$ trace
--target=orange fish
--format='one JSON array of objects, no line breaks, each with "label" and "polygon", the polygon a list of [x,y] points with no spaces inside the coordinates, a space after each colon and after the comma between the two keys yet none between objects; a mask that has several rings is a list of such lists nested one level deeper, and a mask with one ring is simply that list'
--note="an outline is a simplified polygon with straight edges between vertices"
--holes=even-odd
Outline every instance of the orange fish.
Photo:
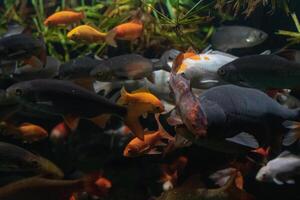
[{"label": "orange fish", "polygon": [[63,122],[62,122],[58,124],[52,129],[52,130],[50,134],[50,138],[53,140],[61,140],[66,138],[71,132],[70,128]]},{"label": "orange fish", "polygon": [[23,123],[18,127],[15,126],[11,124],[7,123],[4,122],[2,125],[6,129],[5,134],[14,136],[17,138],[19,138],[25,142],[31,143],[34,142],[38,141],[47,137],[48,137],[48,133],[45,129],[40,126],[34,124],[28,123]]},{"label": "orange fish", "polygon": [[175,139],[164,130],[159,122],[158,118],[158,114],[156,114],[155,117],[159,127],[157,131],[149,131],[145,132],[144,139],[145,140],[142,140],[138,138],[137,137],[133,139],[128,143],[123,152],[124,157],[134,157],[143,155],[148,154],[160,154],[162,153],[157,150],[158,147],[163,147],[168,145],[162,141],[162,139],[166,139],[169,141],[171,141]]},{"label": "orange fish", "polygon": [[163,185],[163,189],[166,191],[174,187],[177,183],[179,173],[181,173],[187,164],[188,160],[188,158],[184,156],[180,156],[169,165],[167,164],[163,164],[161,167],[162,175],[160,179],[160,181],[164,183]]},{"label": "orange fish", "polygon": [[129,93],[124,89],[126,88],[122,88],[121,91],[121,96],[117,102],[117,104],[122,105],[127,107],[127,115],[125,118],[124,122],[133,133],[134,135],[142,140],[143,140],[144,136],[144,130],[142,126],[139,122],[139,117],[147,115],[149,113],[160,113],[164,111],[164,106],[160,100],[155,96],[148,91],[144,89],[140,89]]},{"label": "orange fish", "polygon": [[97,196],[101,197],[107,195],[107,194],[109,190],[112,186],[112,182],[106,178],[102,177],[100,177],[95,183],[97,187],[97,189],[99,192]]},{"label": "orange fish", "polygon": [[48,17],[44,22],[44,25],[47,26],[68,25],[69,24],[77,23],[85,17],[84,13],[83,12],[65,11],[59,11],[61,12],[57,12]]},{"label": "orange fish", "polygon": [[183,61],[188,58],[195,60],[199,60],[200,59],[199,55],[197,55],[196,51],[192,48],[190,47],[185,53],[181,53],[177,56],[173,62],[173,66],[172,71],[178,73],[184,72],[187,66]]},{"label": "orange fish", "polygon": [[140,37],[142,35],[143,29],[143,24],[141,20],[135,19],[130,22],[121,24],[117,26],[110,31],[109,32],[107,38],[108,43],[112,45],[113,46],[117,47],[117,45],[115,39],[123,40],[127,40],[131,41],[136,39]]}]

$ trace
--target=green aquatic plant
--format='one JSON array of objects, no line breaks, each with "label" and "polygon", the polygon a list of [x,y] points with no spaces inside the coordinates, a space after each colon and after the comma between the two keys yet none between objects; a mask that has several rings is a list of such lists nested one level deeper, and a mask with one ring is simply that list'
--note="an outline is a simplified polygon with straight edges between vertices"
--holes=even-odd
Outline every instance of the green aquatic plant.
[{"label": "green aquatic plant", "polygon": [[287,46],[295,45],[294,44],[300,43],[300,25],[297,15],[295,13],[291,13],[291,17],[292,17],[294,23],[297,30],[297,32],[294,31],[280,30],[276,33],[279,35],[280,35],[288,37],[287,39],[289,43],[288,42]]}]

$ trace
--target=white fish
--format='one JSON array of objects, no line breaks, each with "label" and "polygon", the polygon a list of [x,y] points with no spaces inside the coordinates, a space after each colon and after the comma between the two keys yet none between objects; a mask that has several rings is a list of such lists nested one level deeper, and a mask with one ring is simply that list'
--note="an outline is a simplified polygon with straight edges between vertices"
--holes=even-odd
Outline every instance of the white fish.
[{"label": "white fish", "polygon": [[258,172],[256,176],[256,180],[264,182],[272,182],[272,181],[279,185],[281,185],[285,183],[289,184],[293,184],[295,183],[294,176],[299,175],[300,175],[300,157],[291,153],[287,151],[285,151],[282,153],[276,158],[268,162],[266,166],[262,167]]}]

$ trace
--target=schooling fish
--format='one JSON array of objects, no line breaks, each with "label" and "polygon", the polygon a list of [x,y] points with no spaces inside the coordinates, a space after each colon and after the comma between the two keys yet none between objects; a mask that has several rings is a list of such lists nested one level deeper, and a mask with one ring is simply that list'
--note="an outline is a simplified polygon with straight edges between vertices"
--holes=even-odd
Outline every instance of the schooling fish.
[{"label": "schooling fish", "polygon": [[63,173],[55,164],[48,160],[40,156],[35,155],[28,151],[22,148],[12,144],[1,142],[0,143],[0,157],[1,163],[5,163],[8,162],[17,165],[19,164],[22,168],[21,170],[25,169],[32,170],[33,170],[40,174],[45,175],[49,175],[54,178],[61,178],[65,175]]},{"label": "schooling fish", "polygon": [[146,115],[149,113],[160,113],[164,111],[164,107],[161,101],[156,97],[152,94],[146,90],[141,89],[139,90],[133,91],[132,93],[128,93],[125,89],[126,88],[122,88],[121,93],[121,97],[118,99],[117,104],[124,106],[126,106],[127,110],[127,114],[125,118],[124,122],[129,128],[133,133],[135,136],[142,140],[144,140],[144,129],[140,123],[139,122],[139,117]]},{"label": "schooling fish", "polygon": [[135,19],[131,21],[130,22],[121,24],[117,26],[110,31],[109,32],[107,36],[107,42],[112,45],[112,46],[117,47],[117,45],[115,39],[123,40],[127,40],[131,41],[136,39],[140,37],[142,35],[143,31],[143,23],[142,21],[138,19]]},{"label": "schooling fish", "polygon": [[239,58],[221,67],[218,71],[218,75],[224,80],[230,83],[239,85],[247,87],[252,87],[262,89],[291,89],[299,87],[300,83],[300,63],[293,62],[281,57],[274,55],[252,55]]},{"label": "schooling fish", "polygon": [[81,25],[76,27],[67,33],[67,38],[76,41],[81,41],[89,43],[106,42],[111,45],[107,39],[107,34],[105,33],[103,33],[88,25]]},{"label": "schooling fish", "polygon": [[37,56],[40,60],[45,61],[46,56],[45,51],[45,45],[43,41],[41,40],[36,39],[32,36],[28,34],[16,34],[18,35],[13,35],[6,37],[1,38],[0,41],[0,54],[1,60],[23,60],[23,59],[31,57],[33,55]]},{"label": "schooling fish", "polygon": [[190,86],[190,81],[184,78],[182,74],[177,74],[171,73],[169,83],[172,93],[173,91],[175,101],[176,109],[171,115],[168,119],[169,125],[178,125],[185,124],[188,129],[196,136],[206,136],[207,118],[205,112],[204,112],[201,104],[197,97],[192,93]]},{"label": "schooling fish", "polygon": [[26,142],[30,143],[38,141],[44,139],[48,137],[48,132],[42,127],[34,124],[28,123],[23,123],[19,126],[15,126],[11,124],[3,122],[0,126],[3,127],[4,131],[3,135],[11,135]]},{"label": "schooling fish", "polygon": [[147,154],[162,154],[156,148],[160,146],[167,146],[167,144],[162,141],[162,139],[166,139],[170,141],[174,138],[168,134],[162,127],[159,123],[158,118],[157,120],[157,115],[156,118],[159,128],[157,131],[148,131],[144,133],[144,140],[137,138],[132,139],[125,148],[123,152],[123,155],[127,157],[132,157],[139,156]]},{"label": "schooling fish", "polygon": [[268,162],[267,165],[262,167],[258,172],[256,176],[256,180],[266,182],[272,182],[272,181],[279,185],[281,185],[285,183],[290,184],[295,184],[295,182],[294,178],[296,175],[300,175],[300,157],[289,152],[285,151],[285,152],[281,153],[278,157]]},{"label": "schooling fish", "polygon": [[270,145],[277,145],[281,144],[281,139],[286,129],[283,123],[287,121],[300,121],[300,113],[299,109],[289,109],[281,105],[261,91],[254,89],[241,87],[233,85],[224,85],[222,86],[218,86],[205,91],[200,95],[199,100],[201,103],[202,108],[207,118],[207,132],[208,137],[223,138],[227,138],[235,136],[242,132],[246,138],[247,133],[253,135],[258,142],[263,147],[267,147]]},{"label": "schooling fish", "polygon": [[212,35],[211,42],[214,49],[222,51],[227,51],[233,49],[242,48],[246,48],[255,46],[263,42],[267,39],[268,35],[264,32],[260,30],[254,28],[243,26],[222,26],[218,28],[217,28],[214,34]]},{"label": "schooling fish", "polygon": [[93,93],[86,89],[76,85],[71,82],[62,80],[37,79],[35,80],[21,82],[11,85],[6,91],[7,97],[15,99],[20,102],[23,106],[42,111],[48,113],[52,113],[64,116],[65,121],[71,129],[76,129],[79,118],[91,118],[107,113],[115,114],[123,117],[127,112],[126,108],[115,104],[104,98]]},{"label": "schooling fish", "polygon": [[44,25],[47,26],[48,26],[67,25],[80,22],[80,20],[84,19],[85,16],[83,12],[65,11],[60,11],[51,15],[44,21]]},{"label": "schooling fish", "polygon": [[128,80],[129,79],[133,80],[140,79],[147,77],[151,78],[152,72],[157,70],[161,70],[170,71],[170,68],[168,64],[169,58],[175,57],[177,54],[177,50],[171,50],[165,52],[162,56],[159,61],[153,62],[149,59],[137,54],[127,54],[110,58],[110,59],[104,61],[99,65],[92,70],[90,74],[94,78],[99,81]]},{"label": "schooling fish", "polygon": [[80,179],[74,180],[57,180],[49,179],[37,176],[37,177],[28,178],[17,181],[4,186],[0,188],[0,199],[3,200],[42,200],[40,199],[47,200],[60,200],[67,199],[74,193],[86,192],[90,194],[98,194],[97,187],[95,183],[99,177],[95,175],[88,175]]},{"label": "schooling fish", "polygon": [[185,56],[177,71],[178,75],[179,74],[183,73],[187,79],[191,81],[191,87],[196,88],[209,88],[218,85],[221,80],[217,73],[218,69],[224,65],[238,58],[235,56],[221,52],[217,51],[210,51],[208,52],[199,54],[195,54],[190,56]]}]

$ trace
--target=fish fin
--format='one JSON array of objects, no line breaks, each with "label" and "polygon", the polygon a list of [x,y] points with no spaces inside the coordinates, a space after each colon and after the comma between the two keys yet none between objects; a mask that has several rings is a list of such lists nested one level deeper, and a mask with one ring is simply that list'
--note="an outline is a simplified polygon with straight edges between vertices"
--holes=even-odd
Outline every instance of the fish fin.
[{"label": "fish fin", "polygon": [[278,185],[283,185],[284,183],[276,178],[273,178],[273,181]]},{"label": "fish fin", "polygon": [[77,116],[75,116],[71,114],[67,115],[64,116],[64,121],[67,126],[73,131],[75,131],[77,129],[79,122],[80,118]]},{"label": "fish fin", "polygon": [[98,126],[103,129],[107,126],[106,125],[110,119],[111,117],[111,115],[109,114],[103,114],[96,117],[88,119]]},{"label": "fish fin", "polygon": [[295,50],[289,49],[285,49],[281,50],[278,50],[280,51],[273,53],[276,55],[284,58],[291,61],[295,61],[295,58],[296,54]]},{"label": "fish fin", "polygon": [[144,141],[144,131],[142,126],[139,122],[139,120],[132,119],[130,120],[125,120],[125,124],[132,132],[136,137],[143,141]]},{"label": "fish fin", "polygon": [[300,137],[300,124],[299,122],[289,121],[285,121],[284,123],[283,121],[283,126],[289,129],[290,129],[286,135],[284,136],[283,143],[284,146],[288,146],[291,145],[297,141]]},{"label": "fish fin", "polygon": [[291,179],[290,179],[285,182],[288,184],[295,184],[295,180]]},{"label": "fish fin", "polygon": [[159,140],[155,143],[155,145],[153,146],[159,147],[163,147],[167,146],[167,144]]},{"label": "fish fin", "polygon": [[147,78],[151,83],[155,84],[155,76],[152,72],[151,75],[147,76]]},{"label": "fish fin", "polygon": [[236,173],[237,170],[234,168],[227,168],[225,169],[219,170],[209,176],[209,179],[213,181],[214,181],[214,183],[220,187],[224,186],[228,181],[233,174]]},{"label": "fish fin", "polygon": [[210,88],[214,86],[220,82],[218,80],[206,79],[207,80],[203,80],[199,81],[199,84],[202,86],[200,87],[206,88]]},{"label": "fish fin", "polygon": [[194,49],[194,48],[190,46],[186,52],[186,53],[190,53],[197,54],[197,53]]},{"label": "fish fin", "polygon": [[115,38],[117,33],[114,29],[110,31],[109,31],[105,37],[105,39],[106,43],[110,45],[111,46],[116,47],[114,48],[118,47],[117,42],[116,44]]},{"label": "fish fin", "polygon": [[271,54],[271,50],[266,50],[262,52],[258,55],[270,55]]},{"label": "fish fin", "polygon": [[178,114],[177,116],[176,110],[173,110],[170,115],[167,119],[168,124],[172,126],[180,125],[184,123],[183,122],[180,116]]},{"label": "fish fin", "polygon": [[117,100],[117,104],[122,105],[128,104],[127,103],[128,93],[125,88],[124,86],[123,86],[120,91],[120,95],[121,95],[119,99]]},{"label": "fish fin", "polygon": [[2,36],[4,37],[8,37],[13,35],[22,34],[24,32],[25,28],[25,27],[21,25],[14,21],[12,22],[8,22],[7,27],[7,32]]},{"label": "fish fin", "polygon": [[182,52],[179,51],[174,49],[170,49],[172,50],[165,51],[161,57],[158,61],[153,62],[155,72],[157,70],[163,70],[169,72],[171,71],[171,65],[170,67],[169,62],[174,60],[177,56],[177,55]]},{"label": "fish fin", "polygon": [[173,74],[177,73],[180,68],[181,65],[184,59],[184,53],[179,53],[174,60],[172,66],[171,71]]},{"label": "fish fin", "polygon": [[154,155],[163,154],[160,152],[156,149],[151,149],[150,151],[145,154],[152,155]]},{"label": "fish fin", "polygon": [[132,94],[139,93],[143,92],[150,93],[149,89],[145,87],[141,87],[143,88],[140,88],[131,92]]},{"label": "fish fin", "polygon": [[283,151],[278,157],[278,158],[281,157],[285,157],[290,155],[292,154],[288,151]]},{"label": "fish fin", "polygon": [[101,195],[101,192],[96,184],[96,181],[101,177],[103,173],[101,172],[93,172],[83,177],[83,191],[87,192],[89,194],[99,196]]},{"label": "fish fin", "polygon": [[243,132],[231,138],[226,138],[226,140],[232,142],[245,146],[256,149],[257,147],[258,149],[259,145],[257,141],[254,136],[251,135],[245,132]]}]

